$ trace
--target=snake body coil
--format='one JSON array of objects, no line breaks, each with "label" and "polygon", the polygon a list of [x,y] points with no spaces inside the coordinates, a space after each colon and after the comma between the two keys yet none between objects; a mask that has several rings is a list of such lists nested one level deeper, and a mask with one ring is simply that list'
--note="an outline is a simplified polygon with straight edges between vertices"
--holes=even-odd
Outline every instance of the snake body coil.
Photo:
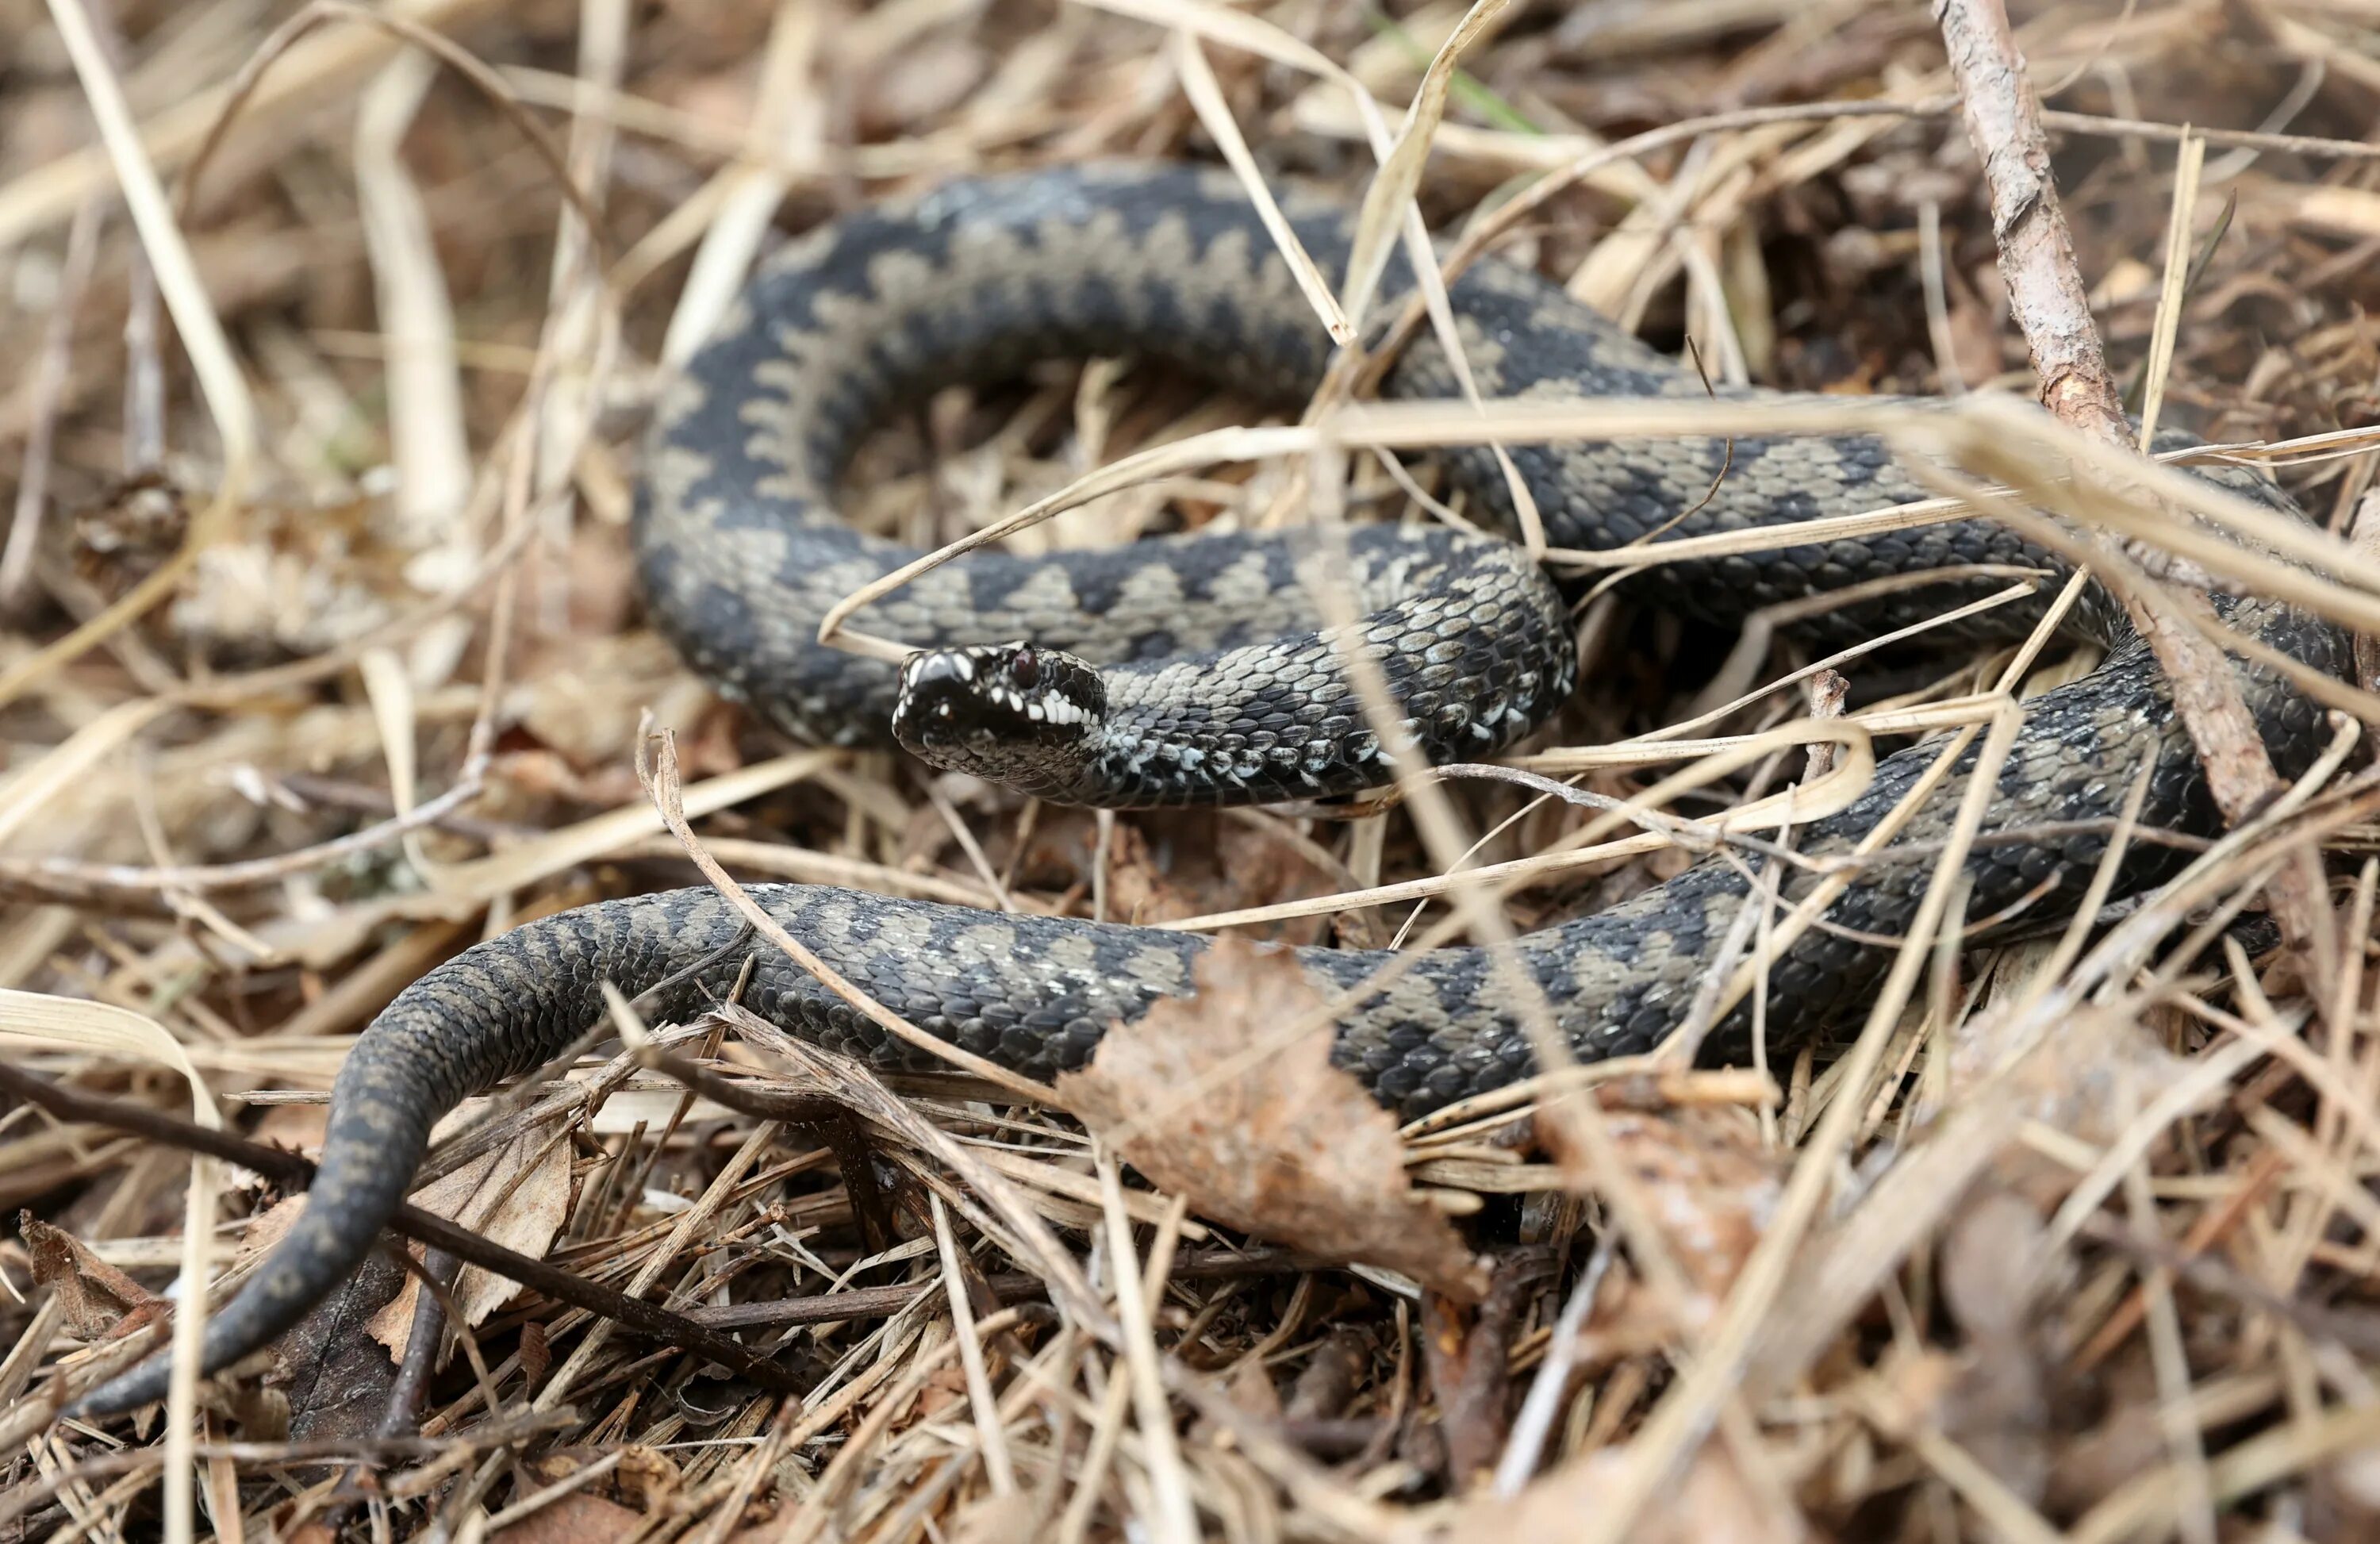
[{"label": "snake body coil", "polygon": [[[1508,743],[1571,689],[1560,596],[1507,546],[1445,530],[1357,532],[1343,557],[1295,536],[1202,536],[1033,559],[984,552],[930,573],[857,617],[867,630],[944,651],[1022,638],[1099,668],[1096,687],[1014,652],[940,653],[909,674],[816,646],[826,607],[913,554],[836,520],[827,495],[857,435],[889,407],[927,386],[996,376],[1049,355],[1156,355],[1269,400],[1294,406],[1322,377],[1329,343],[1235,182],[1195,170],[1076,168],[971,182],[831,225],[775,260],[661,406],[635,537],[653,614],[698,671],[805,739],[881,744],[897,711],[928,751],[1061,798],[1128,805],[1298,797],[1378,782],[1382,770],[1298,580],[1310,564],[1342,561],[1368,609],[1362,633],[1428,754],[1469,758]],[[542,1064],[601,1015],[601,981],[639,993],[733,943],[738,919],[711,891],[690,890],[609,902],[545,918],[474,947],[409,988],[370,1027],[339,1074],[319,1177],[297,1227],[206,1333],[210,1369],[263,1344],[353,1268],[407,1190],[435,1118],[472,1093]],[[753,892],[791,933],[886,1007],[971,1051],[1038,1078],[1084,1063],[1105,1027],[1188,989],[1201,937],[783,885]],[[2218,824],[2163,676],[2103,602],[2074,612],[2109,648],[2096,672],[2032,700],[1967,867],[1969,916],[2069,914],[2107,847],[2105,831],[2146,768],[2143,824],[2205,833]],[[1513,450],[1554,546],[1604,548],[1866,510],[1924,495],[1877,444],[1857,439],[1738,439]],[[1613,909],[1527,935],[1516,953],[1582,1059],[1646,1051],[1680,1021],[1746,898],[1748,864],[1719,857]],[[1847,606],[1811,624],[1823,636],[1864,638],[2003,588],[2010,566],[2062,575],[2064,564],[1998,526],[1973,520],[1648,570],[1636,593],[1706,622],[1889,576],[1963,567],[1965,576]],[[1387,1105],[1408,1116],[1526,1075],[1532,1057],[1485,950],[1433,952],[1345,1015],[1334,1055]],[[1452,286],[1453,313],[1483,395],[1699,395],[1702,383],[1532,275],[1489,262]],[[1869,865],[1770,968],[1766,1015],[1773,1041],[1803,1035],[1873,989],[1934,868],[1924,855]],[[889,1068],[920,1059],[764,946],[744,1002],[832,1048]],[[1814,857],[1847,853],[1913,787],[1937,748],[1922,745],[1885,760],[1864,797],[1797,836]],[[2336,629],[2265,602],[2220,599],[2230,625],[2321,672],[2340,673],[2347,655]],[[2263,668],[2240,668],[2242,688],[2278,765],[2301,771],[2317,745],[2314,707]],[[1344,261],[1348,221],[1336,207],[1293,199],[1289,217],[1326,273]],[[1913,813],[1898,842],[1925,848],[1949,831],[1973,751]],[[1387,386],[1403,396],[1453,396],[1446,359],[1426,342],[1408,350]],[[1386,963],[1382,954],[1306,949],[1297,958],[1324,990],[1354,987]],[[668,988],[652,1011],[686,1015],[734,979],[732,957]],[[1474,505],[1500,514],[1509,496],[1492,456],[1449,457]],[[163,1392],[162,1359],[99,1391],[86,1410],[123,1410]],[[2042,615],[2041,599],[1982,613],[1969,636],[2025,630]],[[2152,882],[2172,859],[2165,847],[2133,845],[2120,887]],[[1016,720],[1024,751],[974,735],[978,709]],[[1719,1023],[1718,1039],[1742,1043],[1748,1003]],[[1816,881],[1795,868],[1781,878],[1789,901]]]}]

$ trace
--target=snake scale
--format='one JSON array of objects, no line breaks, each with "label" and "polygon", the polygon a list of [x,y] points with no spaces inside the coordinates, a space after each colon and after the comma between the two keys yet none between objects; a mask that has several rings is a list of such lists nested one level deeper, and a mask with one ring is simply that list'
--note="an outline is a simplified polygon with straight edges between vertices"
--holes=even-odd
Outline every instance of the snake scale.
[{"label": "snake scale", "polygon": [[[1428,756],[1471,759],[1508,745],[1568,696],[1574,673],[1560,592],[1511,544],[1444,527],[1361,529],[1338,551],[1292,532],[1189,536],[1038,558],[977,552],[863,612],[858,626],[927,649],[904,669],[820,648],[814,636],[828,605],[915,554],[838,520],[830,495],[858,436],[893,407],[945,383],[995,379],[1043,357],[1139,355],[1289,407],[1317,389],[1331,346],[1239,184],[1209,170],[1113,164],[980,178],[840,219],[774,258],[660,403],[634,534],[650,613],[694,667],[781,728],[813,743],[886,744],[891,724],[913,748],[1056,798],[1128,806],[1266,800],[1346,792],[1386,775],[1306,597],[1306,577],[1354,586],[1364,636]],[[407,1188],[434,1121],[466,1097],[540,1065],[603,1015],[599,983],[656,993],[655,1015],[689,1015],[734,979],[740,925],[712,891],[696,889],[605,902],[538,920],[471,948],[406,990],[367,1030],[339,1073],[318,1178],[295,1229],[206,1329],[204,1366],[215,1369],[282,1332],[358,1262]],[[818,887],[762,886],[752,893],[789,931],[886,1007],[969,1050],[1037,1078],[1084,1064],[1105,1027],[1186,991],[1205,940],[1177,932],[980,911]],[[2103,598],[2067,622],[2107,647],[2095,672],[2032,699],[1983,828],[1967,867],[1970,917],[2070,915],[2107,846],[2107,827],[2146,766],[2144,824],[2205,833],[2220,824],[2159,670]],[[1880,508],[1926,492],[1876,443],[1847,437],[1517,447],[1512,453],[1557,548],[1605,548]],[[1526,935],[1516,951],[1582,1059],[1645,1052],[1680,1020],[1745,900],[1755,861],[1718,856],[1616,907]],[[2065,565],[1996,524],[1973,520],[1650,569],[1633,581],[1637,597],[1707,624],[1882,577],[1968,567],[1935,585],[1844,605],[1809,624],[1822,637],[1861,638],[2003,588],[2010,565],[2061,577]],[[1390,1108],[1409,1116],[1526,1075],[1532,1057],[1484,949],[1434,951],[1343,1015],[1334,1056]],[[1485,261],[1451,286],[1460,339],[1483,395],[1560,398],[1701,395],[1703,383],[1530,273]],[[1767,1020],[1777,1040],[1806,1035],[1873,989],[1934,865],[1874,862],[1770,969]],[[924,1064],[765,945],[743,1000],[777,1023],[881,1068]],[[1864,797],[1799,833],[1803,853],[1843,854],[1902,798],[1937,754],[1930,743],[1886,758]],[[2340,673],[2347,645],[2336,628],[2270,602],[2217,597],[2231,625],[2322,672]],[[2238,666],[2247,701],[2285,774],[2311,764],[2316,710],[2268,670]],[[1352,222],[1337,204],[1293,193],[1286,216],[1326,273],[1344,267]],[[1436,343],[1411,346],[1385,382],[1393,396],[1451,397],[1457,382]],[[1488,453],[1451,454],[1449,476],[1487,516],[1509,513],[1507,484]],[[1297,957],[1324,990],[1356,986],[1388,956],[1314,948]],[[160,1357],[98,1391],[85,1412],[122,1411],[163,1393]],[[1972,748],[1899,840],[1938,841],[1952,821]],[[2023,631],[2037,623],[2055,584],[1965,624],[1973,639]],[[2166,846],[2131,845],[2119,888],[2137,891],[2176,861]],[[2294,508],[2270,483],[2224,474],[2276,508]],[[1718,1025],[1717,1041],[1743,1043],[1747,1004]],[[1788,899],[1815,881],[1798,867],[1782,877]]]}]

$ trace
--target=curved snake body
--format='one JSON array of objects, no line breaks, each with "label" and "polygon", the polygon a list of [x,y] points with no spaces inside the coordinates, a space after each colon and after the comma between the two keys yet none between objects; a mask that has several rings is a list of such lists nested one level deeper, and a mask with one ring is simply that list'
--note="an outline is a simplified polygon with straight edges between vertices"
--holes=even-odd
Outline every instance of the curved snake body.
[{"label": "curved snake body", "polygon": [[[636,539],[652,613],[696,668],[796,736],[838,743],[882,743],[901,689],[893,668],[815,645],[825,607],[914,554],[836,520],[827,495],[857,433],[904,396],[948,381],[990,379],[1046,355],[1152,355],[1290,406],[1320,380],[1328,341],[1235,182],[1205,172],[1138,167],[1074,169],[976,181],[834,224],[774,261],[661,407]],[[1320,550],[1299,537],[1231,535],[1031,559],[985,552],[929,574],[856,619],[875,633],[945,648],[1024,638],[1099,663],[1117,733],[1038,792],[1131,804],[1300,796],[1379,779],[1295,576]],[[602,1015],[601,981],[639,993],[734,943],[738,918],[708,889],[605,902],[534,922],[472,948],[407,990],[370,1027],[339,1073],[319,1178],[294,1231],[206,1332],[205,1366],[216,1368],[276,1335],[355,1266],[407,1189],[435,1118],[468,1095],[540,1064]],[[973,1052],[1039,1078],[1085,1063],[1105,1027],[1188,990],[1202,937],[1076,920],[1002,915],[828,889],[772,885],[753,892],[791,933],[883,1005]],[[2146,767],[2144,824],[2204,833],[2218,823],[2162,675],[2103,602],[2075,612],[2110,648],[2096,672],[2032,700],[1967,867],[1969,916],[2068,914],[2107,850],[2106,826]],[[1508,741],[1571,687],[1559,597],[1499,543],[1439,530],[1359,532],[1348,560],[1373,612],[1363,624],[1430,754],[1470,758]],[[1924,493],[1876,443],[1853,439],[1739,440],[1514,449],[1554,546],[1597,549],[1875,508]],[[1748,894],[1752,863],[1723,855],[1614,908],[1524,937],[1516,953],[1582,1059],[1647,1051],[1680,1022]],[[1334,1058],[1405,1116],[1525,1076],[1532,1057],[1486,951],[1432,952],[1343,1015]],[[1529,274],[1488,262],[1451,286],[1463,343],[1483,395],[1700,395],[1702,383]],[[1974,520],[1648,570],[1638,592],[1706,621],[1882,577],[1975,565],[2063,573],[2063,564],[2001,528]],[[1766,1019],[1780,1046],[1872,991],[1935,866],[1925,855],[1870,864],[1770,968]],[[925,1064],[764,945],[744,1001],[770,1018],[880,1067]],[[1796,837],[1814,857],[1850,852],[1936,760],[1925,744],[1886,759],[1864,796]],[[2004,578],[1968,577],[1845,607],[1811,624],[1823,636],[1864,637],[1998,589]],[[2318,739],[2316,710],[2267,670],[2241,668],[2247,700],[2285,773],[2306,767]],[[2223,600],[2230,624],[2319,671],[2340,673],[2346,646],[2337,630],[2272,603]],[[1293,199],[1289,216],[1326,272],[1344,261],[1348,221],[1336,206]],[[1937,842],[1951,824],[1973,751],[1908,820],[1901,844]],[[654,1015],[686,1015],[729,986],[742,962],[728,958],[658,993]],[[1309,948],[1297,958],[1326,991],[1366,982],[1387,955]],[[1444,356],[1417,344],[1387,383],[1402,395],[1454,395]],[[1508,494],[1491,456],[1449,458],[1475,506],[1501,513]],[[163,1392],[162,1358],[92,1395],[87,1411],[126,1409]],[[2024,630],[2042,614],[2040,598],[1973,618],[1972,636]],[[2123,867],[2127,890],[2169,871],[2169,850],[2140,843]],[[1720,1022],[1716,1042],[1742,1044],[1749,1003]],[[1798,867],[1781,877],[1788,901],[1815,881]]]}]

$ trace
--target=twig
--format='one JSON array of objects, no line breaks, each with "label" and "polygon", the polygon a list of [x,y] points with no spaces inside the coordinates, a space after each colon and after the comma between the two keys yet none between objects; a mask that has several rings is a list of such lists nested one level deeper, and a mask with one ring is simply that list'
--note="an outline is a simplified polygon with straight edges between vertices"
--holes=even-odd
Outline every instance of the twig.
[{"label": "twig", "polygon": [[[772,1392],[798,1392],[795,1376],[725,1335],[694,1320],[498,1245],[443,1218],[407,1203],[391,1217],[389,1229],[544,1295],[661,1341],[681,1345],[720,1361]],[[290,1191],[309,1188],[316,1173],[315,1163],[300,1155],[223,1132],[212,1132],[182,1118],[116,1100],[96,1099],[66,1089],[0,1062],[0,1088],[67,1121],[91,1124],[237,1164]]]},{"label": "twig", "polygon": [[368,827],[311,846],[257,858],[215,865],[145,866],[88,863],[66,858],[0,858],[0,880],[66,901],[81,901],[103,893],[208,892],[268,884],[395,842],[410,833],[436,824],[481,794],[487,757],[467,766],[456,784],[436,797]]},{"label": "twig", "polygon": [[[687,1317],[713,1329],[733,1330],[861,1320],[888,1317],[943,1290],[938,1282],[925,1281],[850,1289],[832,1294],[794,1298],[761,1299],[720,1307],[690,1308]],[[1227,1280],[1289,1274],[1325,1267],[1326,1263],[1287,1250],[1250,1248],[1211,1252],[1182,1258],[1168,1274],[1171,1281]],[[1021,1270],[990,1274],[983,1279],[994,1297],[1003,1304],[1046,1297],[1050,1288],[1042,1278]]]},{"label": "twig", "polygon": [[[2120,390],[2108,370],[2053,177],[2042,119],[2002,0],[1936,0],[1935,6],[1971,137],[1989,186],[2000,270],[2008,285],[2011,312],[2025,336],[2044,404],[2059,419],[2112,445],[2133,446],[2135,436],[2122,411]],[[2156,586],[2140,586],[2120,598],[2171,682],[2175,709],[2196,746],[2219,809],[2235,824],[2261,807],[2281,785],[2228,663]],[[2282,885],[2273,900],[2297,942],[2314,937],[2318,916],[2302,887]],[[2143,551],[2132,554],[2152,571],[2185,577]]]},{"label": "twig", "polygon": [[2011,311],[2028,342],[2043,403],[2060,419],[2114,444],[2131,445],[2133,436],[2120,408],[2120,394],[2107,365],[2051,171],[2045,129],[2002,0],[1936,0],[1935,14],[1943,34],[1968,129],[1989,187],[2000,268],[2009,285]]}]

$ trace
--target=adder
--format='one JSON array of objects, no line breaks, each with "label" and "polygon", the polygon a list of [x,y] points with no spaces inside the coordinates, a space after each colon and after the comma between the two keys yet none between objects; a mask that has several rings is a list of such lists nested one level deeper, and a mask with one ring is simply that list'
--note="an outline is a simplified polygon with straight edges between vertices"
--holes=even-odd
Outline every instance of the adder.
[{"label": "adder", "polygon": [[[1575,685],[1563,590],[1508,541],[1437,523],[1362,527],[1341,547],[1298,532],[1202,534],[1032,557],[986,551],[926,575],[856,619],[921,650],[900,668],[818,645],[826,607],[915,554],[839,520],[832,491],[857,438],[888,409],[935,386],[1002,377],[1039,358],[1131,355],[1165,361],[1263,402],[1295,407],[1331,361],[1332,345],[1238,183],[1181,166],[1094,165],[971,179],[830,224],[768,262],[714,338],[660,398],[633,534],[650,614],[699,673],[793,736],[839,746],[891,743],[1053,799],[1128,807],[1330,797],[1382,782],[1387,764],[1342,669],[1342,644],[1370,652],[1422,753],[1439,760],[1490,757],[1546,718]],[[468,950],[406,990],[366,1031],[338,1076],[320,1169],[302,1218],[206,1331],[204,1366],[217,1368],[279,1334],[358,1263],[407,1189],[433,1122],[466,1097],[540,1065],[602,1016],[599,982],[639,993],[731,945],[742,923],[711,890],[613,899],[533,922]],[[834,889],[769,885],[751,892],[789,931],[877,1001],[937,1036],[1037,1078],[1084,1064],[1106,1029],[1189,989],[1203,937],[1071,918],[1005,915]],[[2159,670],[2112,604],[2094,591],[2064,625],[2107,646],[2095,671],[2031,700],[1966,867],[1969,916],[2068,916],[2107,850],[2111,821],[2146,768],[2143,825],[2206,834],[2220,823]],[[1762,437],[1512,448],[1554,547],[1609,548],[1871,510],[1925,492],[1873,439]],[[1863,638],[2003,589],[2010,568],[2045,576],[2032,601],[1985,610],[1946,635],[1977,642],[2033,628],[2068,565],[1999,525],[1972,519],[1648,569],[1634,596],[1707,625],[1884,577],[1944,571],[1941,582],[1843,604],[1807,625],[1821,638]],[[1512,947],[1581,1059],[1647,1051],[1678,1023],[1747,899],[1762,859],[1719,855],[1613,908],[1529,933]],[[1408,1117],[1525,1076],[1534,1064],[1508,987],[1480,947],[1437,950],[1347,1006],[1333,1055],[1388,1107]],[[1529,272],[1488,261],[1451,286],[1461,344],[1483,395],[1558,399],[1702,395],[1703,383]],[[1873,990],[1935,866],[1884,851],[1768,968],[1766,1024],[1781,1048]],[[763,945],[742,1001],[769,1018],[881,1068],[922,1059]],[[1864,796],[1796,833],[1804,855],[1844,855],[1911,791],[1939,748],[1929,742],[1882,760]],[[2323,673],[2344,671],[2346,641],[2329,624],[2252,597],[2216,598],[2230,626]],[[2294,774],[2314,755],[2317,710],[2271,669],[2242,664],[2239,682],[2277,765]],[[1293,191],[1286,217],[1326,274],[1345,264],[1352,222],[1339,204]],[[1450,361],[1428,338],[1406,348],[1384,385],[1398,397],[1453,396]],[[1507,481],[1488,451],[1450,454],[1447,473],[1483,516],[1510,514]],[[1311,947],[1295,957],[1327,993],[1367,983],[1386,954]],[[1921,850],[1948,833],[1973,750],[1896,838]],[[742,961],[732,957],[671,984],[652,1011],[684,1016],[728,988]],[[1362,616],[1354,640],[1327,636],[1306,581],[1352,585]],[[121,1410],[161,1395],[162,1357],[99,1390],[84,1411]],[[2116,893],[2153,883],[2177,861],[2169,845],[2132,843]],[[1722,1019],[1711,1045],[1742,1044],[1748,1002]],[[2293,508],[2270,482],[2226,473],[2252,498]],[[1789,902],[1815,881],[1793,867],[1779,877]]]}]

